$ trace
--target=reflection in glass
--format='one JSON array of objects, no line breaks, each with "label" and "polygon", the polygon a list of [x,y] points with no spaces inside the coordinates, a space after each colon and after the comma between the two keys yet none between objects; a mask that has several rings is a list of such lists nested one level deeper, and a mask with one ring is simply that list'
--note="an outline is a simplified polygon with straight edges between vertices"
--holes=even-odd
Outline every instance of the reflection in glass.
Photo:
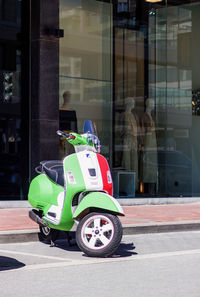
[{"label": "reflection in glass", "polygon": [[185,1],[162,1],[153,3],[148,1],[115,1],[109,2],[87,0],[81,1],[60,0],[60,27],[64,28],[65,36],[60,42],[60,107],[63,103],[63,93],[68,90],[71,95],[70,108],[76,112],[77,122],[77,129],[81,132],[84,120],[88,118],[96,122],[99,136],[103,145],[103,152],[109,159],[113,169],[114,176],[122,176],[123,197],[126,197],[125,193],[124,180],[134,183],[134,190],[137,197],[200,196],[200,184],[198,180],[200,173],[200,145],[197,137],[200,117],[200,87],[199,82],[200,46],[198,29],[200,25],[200,1],[193,1],[189,3]]}]

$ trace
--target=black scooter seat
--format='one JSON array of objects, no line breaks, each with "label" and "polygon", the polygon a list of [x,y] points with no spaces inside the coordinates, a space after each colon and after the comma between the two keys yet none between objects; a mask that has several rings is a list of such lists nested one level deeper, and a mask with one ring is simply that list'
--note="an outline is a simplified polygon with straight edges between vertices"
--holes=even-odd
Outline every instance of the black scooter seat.
[{"label": "black scooter seat", "polygon": [[62,186],[63,188],[64,186],[64,175],[63,162],[60,160],[52,160],[48,161],[42,161],[40,162],[41,168],[41,173],[44,173],[52,180],[57,184]]}]

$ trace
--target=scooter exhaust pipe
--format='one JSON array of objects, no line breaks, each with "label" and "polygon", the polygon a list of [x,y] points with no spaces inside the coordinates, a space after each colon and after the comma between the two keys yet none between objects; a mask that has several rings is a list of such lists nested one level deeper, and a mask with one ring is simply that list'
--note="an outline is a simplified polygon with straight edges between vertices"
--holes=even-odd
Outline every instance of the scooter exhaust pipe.
[{"label": "scooter exhaust pipe", "polygon": [[47,226],[45,222],[44,223],[43,219],[41,219],[39,215],[39,211],[38,211],[34,209],[33,209],[29,211],[29,217],[38,224],[42,227],[46,227]]}]

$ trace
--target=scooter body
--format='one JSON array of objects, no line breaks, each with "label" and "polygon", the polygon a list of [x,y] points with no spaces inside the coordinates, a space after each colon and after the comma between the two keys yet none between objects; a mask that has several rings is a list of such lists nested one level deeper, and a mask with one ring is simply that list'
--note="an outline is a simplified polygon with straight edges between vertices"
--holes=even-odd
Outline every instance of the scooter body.
[{"label": "scooter body", "polygon": [[92,210],[95,211],[101,210],[120,215],[124,215],[123,210],[117,201],[112,197],[113,191],[113,185],[110,170],[106,159],[101,155],[87,150],[66,157],[63,162],[64,170],[64,178],[65,182],[64,187],[54,181],[43,171],[32,180],[29,190],[28,200],[33,207],[43,212],[43,221],[51,228],[66,231],[75,231],[77,225],[74,221],[83,217],[84,215]]},{"label": "scooter body", "polygon": [[[124,215],[123,209],[113,196],[113,187],[111,173],[106,159],[96,151],[92,145],[88,145],[91,139],[85,134],[84,136],[75,133],[71,133],[67,140],[75,146],[76,153],[66,156],[63,161],[42,161],[37,169],[38,175],[31,182],[29,190],[28,199],[31,205],[37,210],[30,211],[30,217],[41,226],[50,228],[54,230],[71,231],[76,231],[82,220],[87,216],[91,217],[90,214],[94,214],[92,222],[86,222],[85,230],[89,230],[90,235],[81,228],[79,234],[82,241],[86,240],[85,244],[86,251],[82,246],[82,242],[79,246],[84,252],[91,256],[106,256],[112,252],[116,247],[109,250],[103,251],[104,244],[99,244],[100,240],[96,243],[91,245],[92,242],[91,237],[93,236],[92,232],[96,232],[94,236],[101,236],[106,240],[111,238],[110,234],[115,232],[115,228],[119,229],[117,244],[121,241],[122,229],[119,220],[116,222],[112,222],[112,219],[116,220],[116,216]],[[111,231],[106,230],[107,224],[110,224]],[[60,135],[64,136],[66,133],[59,131]],[[99,234],[100,230],[104,230],[106,232]],[[94,224],[98,225],[94,229]],[[108,215],[106,219],[104,215]]]}]

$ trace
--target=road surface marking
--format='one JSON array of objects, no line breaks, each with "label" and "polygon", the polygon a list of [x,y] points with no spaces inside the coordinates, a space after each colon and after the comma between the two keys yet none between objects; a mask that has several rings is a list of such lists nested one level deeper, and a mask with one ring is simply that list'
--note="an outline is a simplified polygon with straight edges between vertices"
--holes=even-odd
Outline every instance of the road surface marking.
[{"label": "road surface marking", "polygon": [[56,268],[72,266],[81,265],[100,264],[105,263],[120,262],[131,261],[142,260],[151,259],[162,258],[178,256],[195,255],[200,254],[200,249],[196,249],[194,250],[187,250],[170,252],[160,253],[156,253],[140,255],[135,254],[129,257],[123,258],[124,257],[102,258],[89,258],[76,260],[65,258],[47,256],[36,254],[17,252],[12,251],[0,250],[0,253],[16,254],[23,255],[34,256],[43,258],[47,258],[56,260],[62,260],[62,262],[47,263],[39,264],[33,264],[27,265],[19,269],[13,269],[12,271],[31,270],[43,269]]},{"label": "road surface marking", "polygon": [[63,258],[55,256],[51,256],[38,254],[30,253],[22,252],[7,250],[2,249],[1,248],[0,253],[12,254],[17,255],[27,256],[36,257],[42,258],[55,260],[68,261],[68,260],[70,261],[72,260],[64,257]]}]

